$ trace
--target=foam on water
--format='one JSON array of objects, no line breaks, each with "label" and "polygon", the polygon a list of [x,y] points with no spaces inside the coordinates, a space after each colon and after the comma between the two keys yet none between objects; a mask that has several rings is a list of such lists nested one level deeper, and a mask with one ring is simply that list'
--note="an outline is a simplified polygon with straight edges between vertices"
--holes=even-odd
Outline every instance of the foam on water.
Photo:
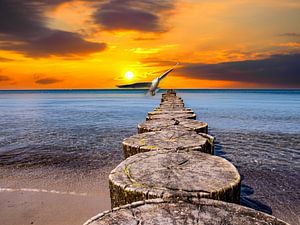
[{"label": "foam on water", "polygon": [[30,192],[45,193],[56,194],[67,195],[82,196],[86,196],[89,194],[85,193],[67,192],[63,191],[51,190],[42,189],[30,188],[19,188],[15,189],[11,188],[1,188],[0,186],[0,192]]}]

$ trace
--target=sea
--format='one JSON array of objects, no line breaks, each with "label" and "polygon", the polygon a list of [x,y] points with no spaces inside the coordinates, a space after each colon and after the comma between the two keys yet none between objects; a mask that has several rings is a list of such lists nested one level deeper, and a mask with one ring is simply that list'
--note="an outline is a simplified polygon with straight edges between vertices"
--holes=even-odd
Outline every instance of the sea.
[{"label": "sea", "polygon": [[[108,189],[108,173],[123,160],[121,143],[123,139],[137,133],[137,124],[144,121],[147,113],[159,105],[161,94],[166,90],[160,90],[156,96],[146,96],[144,90],[106,90],[32,90],[0,91],[0,192],[11,191],[35,191],[50,192],[54,194],[69,194],[85,196],[97,195],[100,189]],[[300,224],[300,90],[262,90],[228,89],[224,90],[200,89],[179,89],[176,94],[183,98],[186,106],[193,109],[197,116],[198,120],[207,122],[209,126],[209,133],[216,137],[215,154],[232,162],[238,169],[242,177],[241,198],[242,205],[273,215],[294,225]]]}]

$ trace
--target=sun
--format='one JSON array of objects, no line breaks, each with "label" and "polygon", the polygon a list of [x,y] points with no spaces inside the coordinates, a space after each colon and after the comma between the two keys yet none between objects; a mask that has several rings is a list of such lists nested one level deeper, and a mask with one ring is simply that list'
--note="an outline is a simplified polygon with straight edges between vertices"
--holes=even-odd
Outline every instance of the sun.
[{"label": "sun", "polygon": [[134,73],[130,71],[128,71],[125,73],[125,77],[128,81],[129,80],[133,79],[134,75]]}]

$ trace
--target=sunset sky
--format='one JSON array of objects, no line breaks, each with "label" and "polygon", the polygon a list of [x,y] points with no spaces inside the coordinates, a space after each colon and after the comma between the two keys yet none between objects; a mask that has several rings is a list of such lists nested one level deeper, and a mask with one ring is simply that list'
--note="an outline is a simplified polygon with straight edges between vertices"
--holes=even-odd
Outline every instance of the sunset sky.
[{"label": "sunset sky", "polygon": [[[123,84],[151,80],[180,61],[180,65],[159,85],[164,88],[300,88],[300,0],[161,0],[81,0],[0,0],[0,89],[115,88],[117,84]],[[134,74],[133,78],[124,76],[129,70]]]}]

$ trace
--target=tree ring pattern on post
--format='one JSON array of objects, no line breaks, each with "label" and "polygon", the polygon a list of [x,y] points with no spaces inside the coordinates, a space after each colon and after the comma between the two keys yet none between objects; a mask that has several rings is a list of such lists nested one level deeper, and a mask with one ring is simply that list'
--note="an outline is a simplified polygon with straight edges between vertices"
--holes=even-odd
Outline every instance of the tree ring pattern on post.
[{"label": "tree ring pattern on post", "polygon": [[189,202],[183,201],[174,202],[161,199],[150,199],[152,200],[141,201],[137,202],[113,209],[112,211],[107,211],[99,214],[87,221],[84,225],[108,225],[112,224],[117,225],[134,225],[138,224],[157,225],[193,225],[197,224],[214,225],[219,225],[223,224],[230,225],[288,225],[288,224],[270,215],[245,207],[235,204],[207,199],[193,200]]},{"label": "tree ring pattern on post", "polygon": [[199,152],[175,152],[158,151],[154,152],[149,152],[138,154],[128,158],[113,170],[109,176],[110,189],[111,193],[111,200],[112,208],[141,200],[157,198],[168,198],[180,200],[194,198],[209,198],[231,202],[239,203],[240,189],[240,176],[236,168],[228,161],[222,158]]},{"label": "tree ring pattern on post", "polygon": [[150,132],[139,134],[137,134],[125,139],[122,143],[125,158],[129,157],[136,154],[143,152],[162,150],[171,151],[198,151],[211,154],[214,154],[214,145],[213,147],[214,139],[212,136],[205,134],[197,134],[196,132],[178,129],[179,130],[166,130],[154,132]]}]

